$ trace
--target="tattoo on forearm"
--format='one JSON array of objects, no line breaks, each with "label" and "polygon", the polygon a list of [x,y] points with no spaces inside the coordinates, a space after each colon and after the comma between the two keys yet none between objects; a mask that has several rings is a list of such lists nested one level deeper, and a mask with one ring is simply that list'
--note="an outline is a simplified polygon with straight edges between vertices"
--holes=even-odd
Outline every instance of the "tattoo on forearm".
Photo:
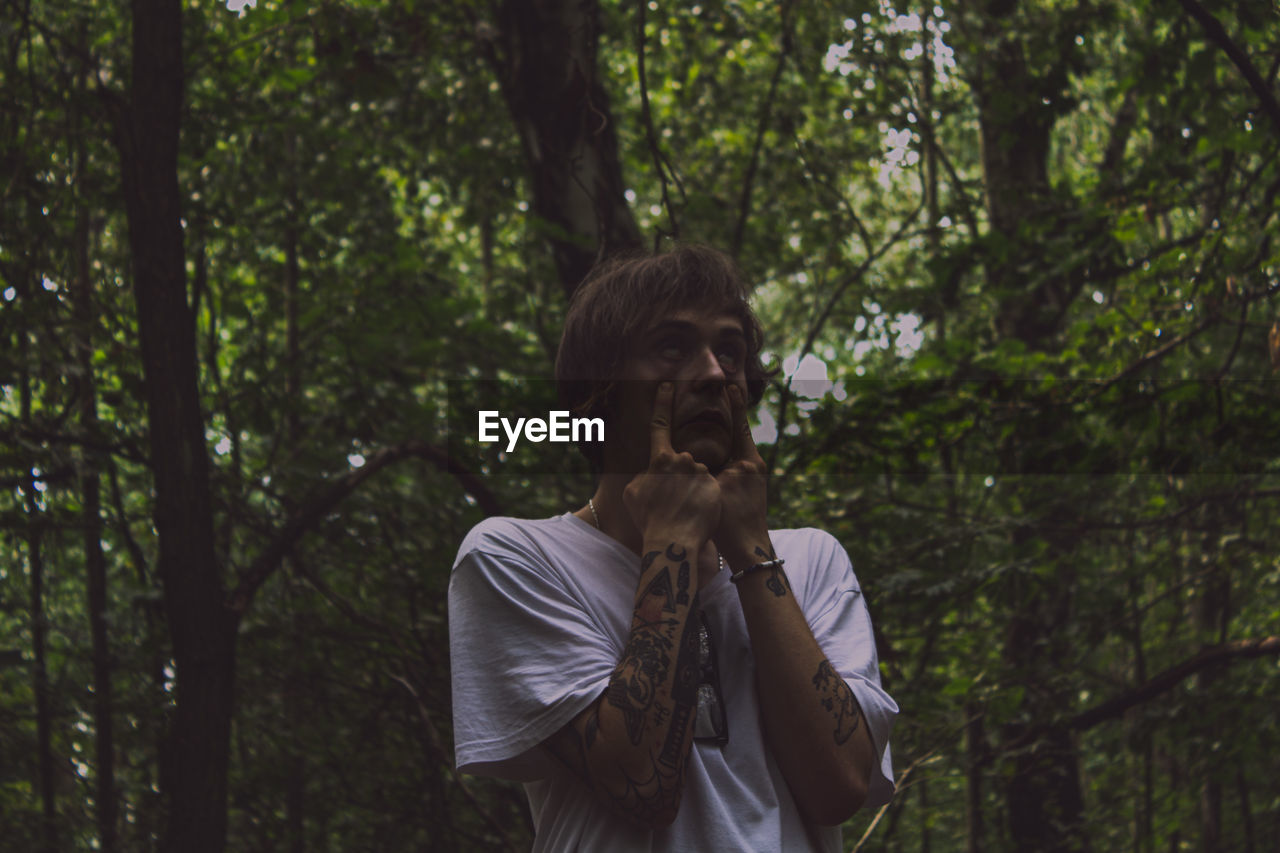
[{"label": "tattoo on forearm", "polygon": [[698,626],[693,612],[697,597],[691,592],[691,568],[687,550],[672,543],[661,551],[650,551],[641,558],[642,573],[648,578],[638,596],[629,640],[602,700],[619,711],[627,739],[647,755],[645,778],[633,778],[635,763],[628,770],[596,768],[598,778],[593,778],[588,754],[600,736],[600,703],[548,740],[551,751],[588,783],[606,791],[621,813],[647,820],[678,805],[684,765],[688,753],[697,694],[698,666]]},{"label": "tattoo on forearm", "polygon": [[683,748],[697,699],[697,685],[699,676],[698,661],[698,632],[696,618],[690,617],[685,624],[676,666],[675,676],[671,691],[672,705],[671,722],[659,761],[668,767],[678,768],[684,757]]},{"label": "tattoo on forearm", "polygon": [[[639,745],[644,729],[644,719],[653,704],[657,687],[665,679],[670,661],[671,640],[659,631],[645,630],[634,632],[623,659],[606,689],[606,699],[622,712],[627,732],[632,744]],[[650,629],[656,627],[654,623],[648,623],[643,627]]]},{"label": "tattoo on forearm", "polygon": [[662,613],[674,613],[676,609],[676,603],[670,575],[669,567],[663,567],[649,583],[639,602],[639,607],[645,612],[646,618],[653,622],[655,617],[649,615],[656,605]]},{"label": "tattoo on forearm", "polygon": [[[766,588],[777,597],[782,597],[791,591],[789,580],[781,567],[775,565],[769,568],[769,576],[765,582]],[[776,560],[776,554],[764,550],[757,545],[754,550],[756,555],[763,561]]]},{"label": "tattoo on forearm", "polygon": [[833,714],[835,721],[833,739],[837,745],[844,745],[858,729],[862,716],[859,706],[849,686],[825,658],[820,664],[812,682],[819,693],[821,706]]}]

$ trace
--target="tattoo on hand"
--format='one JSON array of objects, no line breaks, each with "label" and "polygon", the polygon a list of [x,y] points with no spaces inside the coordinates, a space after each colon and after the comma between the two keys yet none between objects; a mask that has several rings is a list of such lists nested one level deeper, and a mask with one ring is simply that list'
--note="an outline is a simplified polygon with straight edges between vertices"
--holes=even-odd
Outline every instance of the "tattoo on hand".
[{"label": "tattoo on hand", "polygon": [[817,672],[812,681],[821,698],[819,703],[827,710],[833,714],[835,721],[833,739],[837,745],[843,745],[858,729],[862,715],[856,699],[848,685],[826,659],[819,663]]}]

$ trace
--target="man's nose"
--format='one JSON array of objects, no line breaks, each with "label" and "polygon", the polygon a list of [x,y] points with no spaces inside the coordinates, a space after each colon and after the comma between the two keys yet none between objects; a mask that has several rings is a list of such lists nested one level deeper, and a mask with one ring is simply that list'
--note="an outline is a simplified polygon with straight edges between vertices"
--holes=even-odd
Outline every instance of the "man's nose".
[{"label": "man's nose", "polygon": [[694,384],[702,385],[714,383],[723,384],[727,382],[728,377],[713,347],[708,345],[700,348],[692,362],[690,379]]}]

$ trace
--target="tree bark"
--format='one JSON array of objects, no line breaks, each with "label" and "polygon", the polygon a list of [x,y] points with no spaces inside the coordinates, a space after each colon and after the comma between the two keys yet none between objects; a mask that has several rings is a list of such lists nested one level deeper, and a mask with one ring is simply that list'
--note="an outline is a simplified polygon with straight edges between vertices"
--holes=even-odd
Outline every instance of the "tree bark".
[{"label": "tree bark", "polygon": [[[1003,726],[1003,746],[1011,765],[1003,783],[1013,849],[1032,851],[1085,851],[1092,849],[1083,822],[1084,805],[1080,786],[1078,751],[1071,731],[1062,727],[1042,728],[1018,720]],[[1061,629],[1072,620],[1075,578],[1071,567],[1073,546],[1061,537],[1049,538],[1050,563],[1042,573],[1013,577],[1008,585],[1012,615],[1003,653],[1004,660],[1024,693],[1022,716],[1031,720],[1051,720],[1074,699],[1056,676],[1069,664],[1071,650],[1063,645]],[[1035,510],[1045,517],[1055,517],[1055,508],[1048,506]],[[1027,531],[1015,535],[1015,546],[1019,537],[1048,536]]]},{"label": "tree bark", "polygon": [[[283,271],[286,356],[286,432],[290,447],[298,448],[302,440],[302,370],[299,335],[300,290],[299,225],[300,218],[296,135],[287,130],[286,147],[286,222],[284,230],[285,266]],[[286,769],[285,798],[285,833],[288,853],[302,853],[305,849],[305,813],[307,766],[305,753],[299,748],[297,735],[282,731],[284,737]],[[286,616],[292,655],[284,681],[283,710],[285,720],[292,724],[303,717],[302,683],[297,671],[305,657],[305,650],[297,612],[297,603],[293,594],[291,573],[287,573],[285,595]],[[289,506],[291,515],[296,508]],[[286,557],[286,566],[292,557]]]},{"label": "tree bark", "polygon": [[[101,851],[112,853],[117,849],[117,800],[115,788],[112,663],[108,635],[107,612],[108,606],[106,561],[102,546],[101,479],[97,449],[99,429],[93,367],[93,334],[94,313],[89,258],[90,232],[88,202],[79,198],[75,230],[76,271],[74,288],[77,361],[80,373],[79,406],[80,424],[89,440],[81,452],[80,471],[88,614],[90,624],[95,742],[95,810]],[[77,133],[77,189],[82,193],[86,159],[83,138]]]},{"label": "tree bark", "polygon": [[597,74],[598,8],[595,0],[507,0],[501,7],[497,31],[483,23],[476,29],[480,46],[494,68],[523,146],[533,190],[533,211],[545,228],[564,291],[571,296],[595,262],[613,252],[642,247],[642,237],[625,199],[616,132],[607,96]]},{"label": "tree bark", "polygon": [[967,720],[964,731],[964,745],[966,758],[965,819],[967,853],[981,853],[985,848],[985,832],[983,814],[982,775],[986,761],[987,749],[983,727],[983,712],[976,702],[968,702],[965,707]]},{"label": "tree bark", "polygon": [[1025,269],[1044,269],[1049,239],[1059,239],[1064,213],[1055,209],[1048,169],[1051,135],[1060,107],[1055,103],[1067,81],[1067,70],[1059,57],[1034,70],[1029,64],[1023,42],[1006,20],[1016,12],[1015,0],[989,0],[977,5],[967,24],[990,45],[968,72],[979,117],[980,153],[988,214],[993,240],[987,254],[988,282],[1001,299],[995,326],[1000,336],[1019,340],[1031,347],[1045,347],[1058,332],[1064,314],[1083,285],[1078,271],[1053,271],[1027,282]]},{"label": "tree bark", "polygon": [[[1066,311],[1083,284],[1079,270],[1060,271],[1043,259],[1052,252],[1063,216],[1052,196],[1048,166],[1051,132],[1061,108],[1055,103],[1068,81],[1064,53],[1031,62],[1026,35],[1008,21],[1019,12],[1016,0],[983,0],[964,7],[957,22],[968,39],[986,44],[966,69],[976,105],[989,232],[984,247],[988,287],[999,301],[994,330],[1001,338],[1022,341],[1029,349],[1051,346]],[[1010,763],[1003,785],[1013,849],[1044,851],[1088,850],[1090,845],[1084,829],[1077,749],[1070,731],[1018,721],[1002,726],[1003,747]],[[1055,677],[1068,655],[1054,628],[1070,621],[1074,592],[1071,553],[1078,543],[1043,531],[1021,531],[1018,536],[1048,538],[1049,555],[1041,571],[1007,580],[1009,623],[1003,653],[1004,663],[1025,692],[1023,713],[1032,721],[1052,719],[1074,700]],[[1010,446],[1016,473],[1034,473],[1032,445]],[[1037,507],[1036,514],[1051,518],[1061,507]],[[1028,282],[1025,270],[1050,270]]]},{"label": "tree bark", "polygon": [[[33,692],[35,697],[37,738],[36,746],[37,788],[41,803],[40,838],[40,853],[55,853],[58,849],[58,828],[52,745],[52,714],[46,650],[47,627],[44,603],[44,567],[41,542],[42,519],[36,495],[34,470],[28,465],[23,475],[23,508],[25,512],[25,532],[30,580],[29,616],[31,625],[33,653]],[[32,409],[30,377],[27,372],[29,343],[28,332],[21,328],[18,332],[21,370],[20,383],[20,418],[24,425],[30,422]],[[21,297],[25,297],[28,277],[21,280]]]},{"label": "tree bark", "polygon": [[158,538],[158,565],[174,657],[176,706],[171,733],[171,766],[161,779],[170,781],[168,821],[161,849],[189,853],[221,851],[225,844],[228,764],[234,666],[235,614],[224,607],[214,540],[208,461],[198,389],[194,319],[186,294],[184,247],[177,168],[184,74],[180,0],[134,0],[132,7],[132,63],[131,102],[118,125],[118,131],[146,395],[151,462],[155,483],[154,517]]}]

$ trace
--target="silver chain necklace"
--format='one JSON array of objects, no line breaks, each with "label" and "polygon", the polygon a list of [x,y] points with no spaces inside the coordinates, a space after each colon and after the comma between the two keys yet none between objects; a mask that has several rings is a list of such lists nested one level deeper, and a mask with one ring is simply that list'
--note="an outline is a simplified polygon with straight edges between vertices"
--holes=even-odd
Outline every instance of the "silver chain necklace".
[{"label": "silver chain necklace", "polygon": [[[588,502],[588,506],[593,518],[597,530],[603,532],[597,512],[594,506],[593,498],[589,497]],[[718,568],[722,572],[725,567],[723,558],[717,550]]]}]

